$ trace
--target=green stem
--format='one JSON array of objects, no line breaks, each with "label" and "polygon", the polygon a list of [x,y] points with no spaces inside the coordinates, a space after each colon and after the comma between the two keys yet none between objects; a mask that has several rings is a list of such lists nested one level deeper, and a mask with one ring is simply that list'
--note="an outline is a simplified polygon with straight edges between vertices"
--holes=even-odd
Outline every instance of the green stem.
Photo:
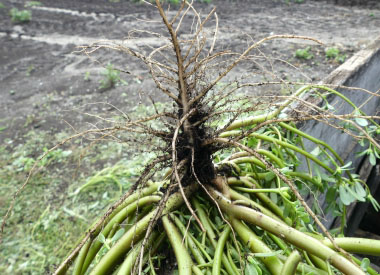
[{"label": "green stem", "polygon": [[294,250],[289,256],[285,262],[281,271],[281,274],[284,275],[294,275],[296,271],[298,265],[301,260],[301,256],[297,250]]},{"label": "green stem", "polygon": [[[289,220],[285,218],[284,219],[284,221],[275,214],[266,208],[252,200],[237,192],[232,189],[230,189],[231,199],[236,200],[244,201],[248,203],[252,208],[256,208],[263,213],[268,216],[279,221],[280,222],[284,222],[292,224],[290,218]],[[283,214],[282,210],[279,208],[278,207],[278,211],[282,218],[283,217],[284,217]]]},{"label": "green stem", "polygon": [[206,262],[203,257],[202,254],[202,252],[198,250],[198,248],[189,232],[187,232],[185,227],[182,223],[179,218],[174,215],[170,215],[171,218],[175,223],[177,227],[181,232],[182,235],[186,237],[188,244],[188,245],[195,260],[198,264],[199,265],[206,264]]},{"label": "green stem", "polygon": [[[208,216],[197,199],[194,196],[192,199],[192,204],[193,204],[198,215],[206,231],[208,238],[213,246],[215,249],[217,245],[216,239],[217,237],[215,234],[209,221]],[[240,275],[233,268],[228,259],[226,255],[223,252],[222,261],[223,265],[229,274],[234,275]]]},{"label": "green stem", "polygon": [[328,269],[328,265],[327,267],[326,261],[324,261],[317,257],[311,254],[310,253],[309,257],[313,264],[320,269],[327,271]]},{"label": "green stem", "polygon": [[81,273],[82,267],[87,254],[92,242],[91,242],[90,238],[83,247],[82,247],[80,252],[76,260],[76,263],[74,268],[73,275],[80,275]]},{"label": "green stem", "polygon": [[279,194],[282,192],[290,191],[288,190],[291,188],[287,187],[275,188],[271,188],[253,189],[241,187],[235,187],[235,189],[246,193],[275,193]]},{"label": "green stem", "polygon": [[364,275],[364,272],[358,267],[352,263],[347,259],[332,249],[323,244],[319,241],[287,225],[267,216],[262,213],[250,208],[234,204],[229,200],[225,198],[222,194],[210,187],[208,187],[208,191],[217,202],[222,210],[235,218],[240,219],[260,227],[266,231],[268,231],[303,250],[315,255],[323,260],[328,260],[338,269],[342,272],[348,275]]},{"label": "green stem", "polygon": [[298,135],[303,137],[313,142],[313,143],[321,145],[328,149],[340,163],[342,165],[344,165],[344,163],[340,156],[338,155],[336,151],[332,149],[332,147],[323,141],[309,135],[302,131],[283,122],[280,122],[279,125],[284,128],[297,134]]},{"label": "green stem", "polygon": [[[245,245],[254,253],[269,253],[273,252],[257,235],[240,221],[234,218],[231,218],[230,221],[234,229],[239,236],[242,240]],[[272,256],[268,257],[263,257],[259,259],[265,264],[272,274],[277,275],[282,275],[281,271],[283,264],[276,256]]]},{"label": "green stem", "polygon": [[[132,243],[138,241],[143,235],[147,229],[151,219],[156,215],[157,208],[156,208],[139,221],[119,239],[117,243],[105,254],[90,274],[95,275],[108,274],[122,258],[130,249]],[[171,195],[166,203],[165,208],[163,211],[162,215],[166,214],[172,210],[181,206],[183,202],[182,194],[178,192]],[[188,194],[195,191],[198,185],[191,185],[186,188],[185,193]]]},{"label": "green stem", "polygon": [[[333,89],[329,88],[325,86],[319,85],[313,85],[310,87],[315,88],[322,89],[327,91],[331,93],[336,95],[341,98],[349,104],[355,110],[360,112],[363,116],[367,116],[366,113],[365,113],[358,108],[354,103],[341,93]],[[374,120],[370,118],[371,123],[372,123],[378,127],[379,127],[379,123],[378,125]]]},{"label": "green stem", "polygon": [[[126,258],[125,259],[119,269],[117,275],[131,274],[133,267],[136,262],[137,257],[138,257],[141,250],[142,241],[140,241],[137,245],[133,247]],[[149,238],[147,242],[147,247],[150,247],[153,243],[154,241],[155,247],[154,246],[153,249],[157,250],[158,246],[158,245],[155,244],[160,244],[163,240],[165,236],[165,234],[161,234],[157,239],[158,234],[157,232],[153,232],[151,236]]]},{"label": "green stem", "polygon": [[162,217],[163,225],[165,229],[168,238],[174,251],[178,266],[179,274],[182,275],[192,275],[192,269],[193,263],[191,258],[182,242],[182,236],[178,231],[174,223],[169,219],[167,215]]},{"label": "green stem", "polygon": [[[326,271],[322,270],[319,269],[301,262],[297,266],[297,271],[302,274],[305,274],[306,271],[306,274],[321,275],[328,275],[328,273]],[[287,259],[288,258],[284,256],[280,254],[281,255],[277,255],[282,261],[286,261]]]},{"label": "green stem", "polygon": [[288,143],[268,136],[255,133],[251,133],[250,136],[263,140],[277,144],[290,149],[301,154],[310,159],[326,170],[330,172],[333,175],[335,171],[316,157],[308,152],[294,145]]},{"label": "green stem", "polygon": [[[102,233],[106,239],[109,233],[115,225],[121,224],[130,214],[135,212],[139,208],[144,206],[150,204],[157,202],[162,198],[158,196],[148,196],[140,199],[132,203],[121,210],[109,221],[102,231]],[[81,274],[84,274],[91,263],[100,249],[104,244],[97,240],[95,240],[88,253],[82,268]]]},{"label": "green stem", "polygon": [[225,244],[228,237],[231,232],[231,229],[229,225],[227,225],[225,229],[219,238],[215,251],[214,258],[213,262],[212,275],[219,275],[220,273],[222,257]]},{"label": "green stem", "polygon": [[[359,238],[343,237],[341,238],[334,238],[334,240],[338,246],[347,251],[353,253],[377,256],[380,256],[380,240],[369,239]],[[331,248],[333,248],[333,246],[329,240],[325,239],[321,242],[325,245]]]},{"label": "green stem", "polygon": [[[371,267],[369,265],[367,268],[367,272],[371,275],[379,275],[379,273]],[[352,258],[353,260],[356,264],[361,265],[362,263],[362,261],[361,261],[355,257],[353,255]]]},{"label": "green stem", "polygon": [[151,219],[154,215],[156,211],[152,211],[142,219],[139,222],[123,235],[121,239],[108,251],[106,255],[103,256],[98,264],[94,268],[90,274],[93,275],[97,275],[108,274],[115,266],[118,262],[128,251],[133,243],[138,241],[143,235]]},{"label": "green stem", "polygon": [[[281,107],[270,113],[265,114],[241,120],[238,120],[234,122],[228,127],[227,126],[226,131],[228,131],[236,129],[247,126],[251,126],[260,123],[267,121],[276,117],[277,116],[287,107],[293,102],[294,102],[294,99],[289,99],[281,105]],[[304,86],[297,90],[293,96],[294,97],[300,96],[302,93],[311,88],[311,86]]]}]

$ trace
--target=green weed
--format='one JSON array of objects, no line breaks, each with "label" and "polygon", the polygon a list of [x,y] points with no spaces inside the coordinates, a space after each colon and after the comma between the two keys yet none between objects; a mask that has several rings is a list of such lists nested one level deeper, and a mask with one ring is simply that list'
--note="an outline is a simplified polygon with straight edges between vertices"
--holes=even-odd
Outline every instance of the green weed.
[{"label": "green weed", "polygon": [[24,7],[28,8],[26,7],[42,6],[42,3],[38,1],[27,1],[24,6]]},{"label": "green weed", "polygon": [[85,81],[90,81],[90,72],[86,72],[84,78]]},{"label": "green weed", "polygon": [[10,10],[10,14],[12,22],[19,23],[25,23],[30,21],[32,16],[32,15],[31,11],[25,10],[18,10],[17,8],[13,8]]},{"label": "green weed", "polygon": [[0,7],[1,9],[6,7],[5,6],[4,4],[0,2]]},{"label": "green weed", "polygon": [[346,57],[346,55],[345,54],[341,54],[338,48],[332,47],[327,49],[326,48],[325,55],[326,55],[326,59],[333,59],[337,62],[342,63],[345,61]]},{"label": "green weed", "polygon": [[34,65],[29,65],[31,66],[28,66],[26,74],[26,76],[30,76],[35,70],[35,69]]},{"label": "green weed", "polygon": [[127,85],[127,82],[122,80],[120,77],[120,71],[114,68],[112,64],[108,64],[105,71],[102,73],[104,76],[104,80],[103,78],[100,82],[101,85],[100,86],[101,89],[106,89],[113,88],[116,84],[121,83],[125,85]]},{"label": "green weed", "polygon": [[314,58],[314,55],[310,53],[310,51],[311,47],[309,47],[311,46],[307,47],[303,49],[297,49],[295,53],[295,57],[301,59],[309,60]]}]

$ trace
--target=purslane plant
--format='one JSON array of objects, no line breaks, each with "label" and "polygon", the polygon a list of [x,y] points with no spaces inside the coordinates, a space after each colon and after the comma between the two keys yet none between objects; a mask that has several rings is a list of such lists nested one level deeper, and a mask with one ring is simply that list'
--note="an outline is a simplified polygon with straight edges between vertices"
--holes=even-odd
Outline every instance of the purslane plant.
[{"label": "purslane plant", "polygon": [[[380,256],[380,241],[343,237],[345,223],[346,207],[356,201],[369,201],[376,210],[380,208],[365,183],[350,171],[351,163],[345,163],[329,144],[298,129],[297,122],[316,120],[338,129],[367,146],[366,153],[378,158],[380,147],[375,137],[380,128],[376,121],[377,117],[367,115],[343,94],[330,87],[312,84],[301,87],[284,101],[281,96],[273,95],[270,101],[261,101],[248,93],[238,94],[241,89],[253,89],[258,86],[292,84],[284,82],[252,83],[246,79],[223,82],[227,75],[243,62],[255,62],[255,50],[265,42],[275,39],[306,39],[319,42],[312,38],[288,35],[277,35],[265,38],[251,45],[242,53],[214,52],[218,30],[218,19],[214,9],[203,20],[191,3],[184,1],[170,20],[158,0],[155,7],[159,13],[169,37],[161,35],[163,44],[147,55],[125,46],[104,42],[84,47],[83,52],[88,55],[102,49],[113,49],[139,59],[147,65],[158,90],[174,102],[175,109],[159,111],[153,101],[154,112],[146,117],[110,125],[102,129],[92,129],[74,136],[62,142],[57,147],[77,137],[98,134],[100,139],[105,137],[119,139],[119,133],[127,132],[131,141],[146,139],[158,156],[148,164],[135,184],[97,221],[86,232],[74,249],[56,270],[54,274],[64,274],[69,271],[74,274],[153,274],[171,271],[172,267],[177,269],[180,275],[193,274],[376,274],[367,261],[356,258],[352,254],[364,254]],[[342,216],[338,237],[326,229],[319,219],[325,212]],[[333,110],[329,100],[331,95],[352,107],[352,112],[344,113]],[[196,22],[188,37],[179,35],[183,22],[190,14]],[[327,205],[318,205],[318,197],[327,192]],[[176,265],[167,267],[162,258],[176,259]],[[306,140],[314,144],[316,149],[308,151],[303,144]],[[212,16],[216,27],[210,31]],[[306,162],[307,170],[302,169],[301,162]],[[164,176],[161,172],[166,168],[170,168]],[[311,204],[304,201],[309,194]],[[319,100],[309,101],[307,97]]]}]

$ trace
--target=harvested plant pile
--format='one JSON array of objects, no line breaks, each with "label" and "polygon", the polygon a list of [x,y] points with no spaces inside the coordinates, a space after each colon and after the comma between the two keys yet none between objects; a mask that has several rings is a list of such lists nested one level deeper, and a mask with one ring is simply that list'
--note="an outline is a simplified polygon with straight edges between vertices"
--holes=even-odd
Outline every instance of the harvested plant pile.
[{"label": "harvested plant pile", "polygon": [[[380,129],[373,116],[368,116],[343,95],[329,87],[310,84],[301,86],[283,81],[273,76],[273,81],[249,82],[249,72],[238,79],[228,81],[227,75],[244,62],[252,62],[257,68],[265,57],[258,48],[273,39],[305,39],[320,43],[313,38],[285,35],[271,36],[254,43],[243,52],[217,51],[218,18],[214,9],[203,19],[190,3],[183,1],[178,11],[168,17],[158,0],[156,7],[162,18],[168,37],[158,33],[150,34],[162,40],[162,47],[140,51],[105,41],[81,48],[83,53],[91,55],[102,50],[116,50],[143,61],[149,69],[158,90],[170,98],[172,106],[163,110],[156,109],[154,99],[150,98],[156,114],[135,120],[124,114],[125,121],[116,123],[105,118],[103,123],[111,123],[109,127],[92,129],[67,139],[63,143],[80,136],[98,135],[98,139],[109,138],[120,140],[120,133],[129,132],[128,140],[137,144],[143,140],[158,156],[148,164],[138,180],[120,200],[108,210],[106,214],[89,229],[73,251],[56,270],[56,274],[63,274],[69,270],[74,274],[167,274],[172,267],[177,268],[180,275],[187,274],[355,274],[377,274],[368,264],[368,260],[360,260],[348,253],[380,255],[380,241],[343,237],[345,223],[346,207],[356,201],[369,201],[378,209],[379,205],[372,197],[366,184],[350,171],[350,164],[344,163],[329,145],[297,129],[297,123],[309,120],[317,120],[352,136],[368,148],[365,152],[372,158],[378,157],[380,147],[374,137]],[[266,94],[259,97],[252,94],[260,86],[292,89],[299,87],[291,96]],[[341,227],[329,232],[319,221],[324,212],[341,216]],[[353,107],[351,113],[342,114],[327,102],[331,93]],[[304,139],[315,143],[315,149],[309,153],[304,146]],[[328,205],[318,205],[318,197],[327,192]],[[194,18],[191,26],[181,26],[185,16]],[[304,171],[299,168],[301,162],[306,162],[308,168]],[[312,198],[309,206],[303,199],[308,195]],[[215,23],[213,30],[207,26],[211,23]],[[190,34],[184,34],[187,27]],[[177,267],[173,264],[175,256]]]}]

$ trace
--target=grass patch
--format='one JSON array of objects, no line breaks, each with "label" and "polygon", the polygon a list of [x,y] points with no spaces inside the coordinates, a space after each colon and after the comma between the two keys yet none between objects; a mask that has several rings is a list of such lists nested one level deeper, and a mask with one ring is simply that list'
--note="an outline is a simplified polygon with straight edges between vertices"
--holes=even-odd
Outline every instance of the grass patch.
[{"label": "grass patch", "polygon": [[[146,162],[154,157],[153,153],[140,154],[133,156],[132,149],[125,145],[113,142],[98,143],[90,147],[92,152],[87,155],[88,143],[78,140],[64,148],[60,148],[50,153],[39,165],[38,171],[24,191],[19,196],[11,216],[4,231],[3,240],[0,251],[0,274],[44,274],[52,272],[59,263],[73,247],[78,239],[89,226],[93,220],[121,195],[136,180]],[[66,138],[70,135],[64,132],[53,135],[46,132],[31,130],[23,136],[25,143],[16,145],[7,140],[0,145],[0,187],[2,191],[0,197],[0,212],[3,217],[11,201],[11,195],[22,185],[36,158],[53,145]],[[134,110],[134,116],[140,116],[154,112],[139,105]],[[158,104],[158,108],[162,108],[163,104]],[[94,174],[94,171],[101,171]]]}]

